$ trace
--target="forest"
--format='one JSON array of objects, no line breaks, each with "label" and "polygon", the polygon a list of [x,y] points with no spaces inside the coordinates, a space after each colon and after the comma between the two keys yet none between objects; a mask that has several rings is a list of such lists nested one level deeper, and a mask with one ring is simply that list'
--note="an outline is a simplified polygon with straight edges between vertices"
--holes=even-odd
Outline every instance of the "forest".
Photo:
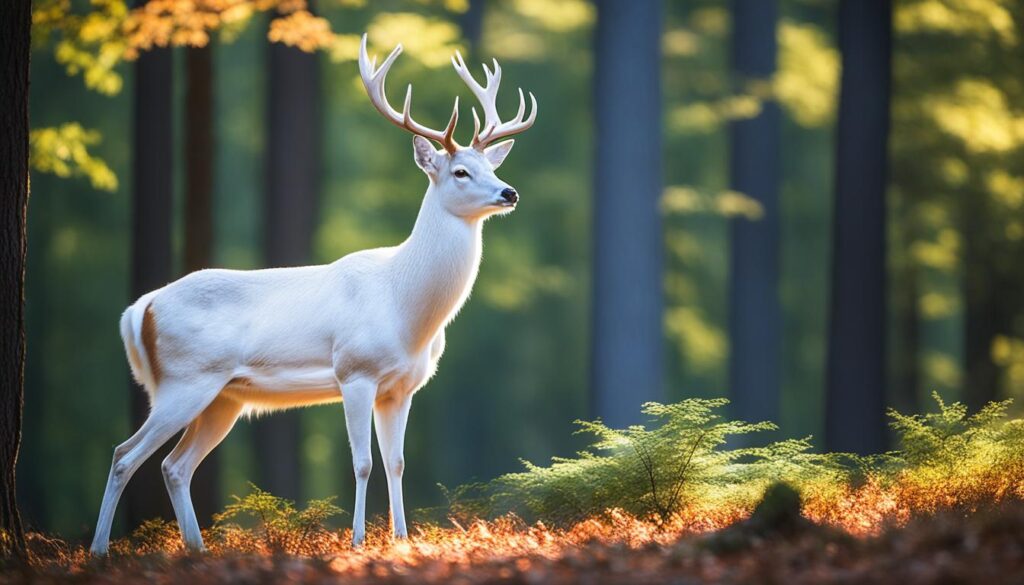
[{"label": "forest", "polygon": [[[0,267],[0,538],[2,582],[271,581],[305,582],[593,582],[1011,583],[1024,581],[1024,49],[1024,3],[1007,0],[7,0],[0,7],[0,157]],[[208,551],[199,555],[184,549],[160,465],[177,441],[171,440],[135,473],[119,502],[108,559],[88,554],[114,452],[148,417],[150,400],[130,373],[117,319],[139,296],[202,268],[253,269],[327,264],[358,250],[399,244],[409,236],[428,187],[407,134],[381,119],[359,78],[362,35],[378,61],[402,44],[386,86],[394,106],[409,82],[417,121],[443,128],[458,95],[458,141],[468,140],[476,94],[450,69],[457,51],[479,81],[495,59],[505,78],[496,108],[511,116],[520,90],[536,97],[537,117],[497,172],[521,197],[513,213],[487,220],[479,275],[466,304],[447,328],[443,360],[410,409],[403,466],[409,540],[389,537],[389,483],[375,443],[367,494],[368,541],[352,548],[354,462],[342,403],[242,418],[191,479],[191,496]]]}]

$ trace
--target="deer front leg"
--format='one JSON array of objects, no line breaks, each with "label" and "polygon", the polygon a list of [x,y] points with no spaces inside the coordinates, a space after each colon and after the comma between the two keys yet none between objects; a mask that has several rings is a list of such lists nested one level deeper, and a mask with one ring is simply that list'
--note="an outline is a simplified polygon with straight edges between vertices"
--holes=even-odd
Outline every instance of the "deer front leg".
[{"label": "deer front leg", "polygon": [[412,398],[411,394],[400,398],[392,398],[378,402],[374,408],[374,417],[378,442],[385,468],[389,493],[393,535],[398,538],[404,538],[408,536],[404,512],[402,485],[402,477],[404,469],[404,437]]},{"label": "deer front leg", "polygon": [[376,382],[362,379],[342,383],[341,387],[347,431],[351,448],[354,472],[356,483],[353,516],[353,546],[360,546],[365,541],[365,506],[367,485],[372,466],[371,441],[371,423],[373,406],[377,389]]}]

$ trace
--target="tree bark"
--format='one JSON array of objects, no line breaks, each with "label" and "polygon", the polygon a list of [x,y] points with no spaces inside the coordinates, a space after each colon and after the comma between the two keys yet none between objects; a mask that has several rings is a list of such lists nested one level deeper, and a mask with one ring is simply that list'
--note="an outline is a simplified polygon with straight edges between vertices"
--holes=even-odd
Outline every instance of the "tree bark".
[{"label": "tree bark", "polygon": [[662,188],[660,71],[661,1],[625,2],[614,0],[596,0],[597,21],[594,45],[596,150],[593,219],[594,258],[593,269],[591,375],[593,414],[615,427],[640,421],[640,404],[663,399],[663,242],[659,204]]},{"label": "tree bark", "polygon": [[[212,47],[208,46],[186,48],[186,107],[185,152],[186,180],[184,219],[184,272],[188,273],[210,267],[213,253],[213,179],[214,159],[212,65]],[[196,471],[191,484],[192,501],[199,522],[205,524],[219,509],[220,503],[218,450],[214,449],[205,459]]]},{"label": "tree bark", "polygon": [[[316,55],[278,44],[271,44],[269,48],[269,67],[267,191],[264,212],[264,253],[266,265],[270,267],[303,265],[310,261],[320,175],[320,150],[319,63]],[[287,411],[257,420],[255,434],[258,457],[260,487],[282,497],[297,499],[301,496],[300,412]]]},{"label": "tree bark", "polygon": [[21,440],[25,359],[24,292],[27,240],[26,222],[29,193],[28,159],[29,155],[29,85],[31,6],[30,0],[7,0],[0,4],[0,57],[3,80],[0,85],[0,186],[2,192],[0,246],[0,387],[0,510],[0,552],[4,557],[25,556],[25,539],[16,497],[15,469]]},{"label": "tree bark", "polygon": [[[779,192],[780,184],[780,112],[776,103],[769,98],[763,101],[760,113],[752,118],[731,123],[731,187],[759,202],[764,212],[760,219],[741,217],[731,220],[730,283],[729,303],[730,383],[733,416],[739,420],[779,420],[782,318],[779,294],[780,244]],[[732,64],[737,92],[744,93],[755,82],[769,83],[776,69],[778,8],[776,0],[733,0]]]},{"label": "tree bark", "polygon": [[[132,300],[167,283],[172,276],[173,162],[173,62],[171,49],[155,48],[141,54],[135,65],[133,176],[132,251],[131,290]],[[129,526],[134,527],[151,518],[161,517],[169,520],[174,518],[159,465],[175,441],[171,440],[146,461],[135,474],[125,491],[125,507]],[[149,412],[148,396],[133,380],[131,387],[132,420],[135,427],[141,426]]]},{"label": "tree bark", "polygon": [[839,34],[842,57],[842,73],[838,123],[831,296],[826,399],[826,448],[831,451],[844,451],[864,454],[882,452],[887,445],[884,412],[886,401],[886,242],[887,141],[889,126],[892,9],[890,1],[841,0],[839,11]]},{"label": "tree bark", "polygon": [[210,267],[212,259],[213,224],[212,197],[214,160],[212,66],[212,50],[209,45],[204,47],[191,47],[186,49],[186,70],[187,76],[186,99],[185,157],[186,171],[185,210],[185,240],[184,263],[185,273]]}]

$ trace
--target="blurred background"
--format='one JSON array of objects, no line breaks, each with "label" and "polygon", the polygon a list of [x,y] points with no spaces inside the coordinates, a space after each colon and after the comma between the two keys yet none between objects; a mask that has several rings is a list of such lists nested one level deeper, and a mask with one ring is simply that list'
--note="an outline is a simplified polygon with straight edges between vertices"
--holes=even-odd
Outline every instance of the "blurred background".
[{"label": "blurred background", "polygon": [[[601,417],[615,426],[637,422],[642,401],[728,396],[736,418],[777,421],[779,436],[814,436],[817,447],[864,452],[885,450],[884,410],[923,411],[934,405],[930,393],[977,405],[1024,394],[1024,8],[1015,0],[664,0],[366,0],[149,2],[150,13],[115,0],[48,0],[36,3],[31,101],[33,165],[27,298],[28,349],[24,440],[18,475],[23,513],[30,526],[75,537],[91,533],[114,447],[132,433],[146,410],[144,394],[131,383],[117,325],[120,312],[140,294],[202,267],[254,268],[329,262],[358,249],[399,243],[411,229],[427,181],[413,163],[410,136],[385,122],[365,98],[354,59],[363,30],[378,56],[405,44],[388,82],[393,102],[406,81],[415,84],[414,116],[441,126],[456,94],[463,98],[461,141],[468,142],[468,93],[447,60],[458,48],[471,64],[497,58],[505,71],[500,111],[512,115],[518,85],[538,96],[537,124],[521,137],[499,174],[523,195],[518,211],[485,227],[485,257],[472,298],[448,330],[448,346],[437,375],[416,398],[406,441],[406,508],[443,507],[447,488],[572,453],[584,443],[572,435],[574,419]],[[354,482],[340,405],[241,422],[201,469],[192,488],[202,521],[250,483],[298,501],[335,495],[350,507]],[[169,510],[155,456],[130,485],[118,518],[122,529]],[[386,513],[386,489],[379,462],[370,484],[370,513]]]}]

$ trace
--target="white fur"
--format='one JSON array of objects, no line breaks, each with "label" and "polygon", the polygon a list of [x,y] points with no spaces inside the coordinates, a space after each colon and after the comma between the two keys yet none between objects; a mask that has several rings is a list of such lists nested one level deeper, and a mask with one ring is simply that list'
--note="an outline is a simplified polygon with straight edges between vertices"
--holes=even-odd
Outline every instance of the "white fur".
[{"label": "white fur", "polygon": [[[123,487],[140,464],[179,430],[187,429],[177,447],[163,463],[165,479],[184,540],[192,550],[204,546],[189,495],[189,482],[196,467],[229,431],[240,414],[343,401],[357,482],[352,541],[362,543],[365,533],[365,492],[371,464],[370,419],[374,417],[389,487],[393,529],[398,538],[406,535],[401,486],[405,427],[412,395],[433,376],[444,348],[444,329],[467,299],[476,278],[482,251],[482,223],[487,217],[513,209],[499,195],[508,186],[493,174],[511,145],[503,142],[484,151],[461,147],[453,154],[434,150],[424,138],[415,137],[415,159],[431,179],[410,237],[397,246],[356,252],[327,265],[247,271],[213,269],[196,272],[144,296],[126,310],[121,320],[121,332],[133,373],[151,397],[151,414],[136,434],[116,449],[91,551],[105,554],[114,511]],[[146,309],[154,313],[157,355],[148,355],[141,336]],[[455,171],[466,171],[469,177],[456,177]]]}]

